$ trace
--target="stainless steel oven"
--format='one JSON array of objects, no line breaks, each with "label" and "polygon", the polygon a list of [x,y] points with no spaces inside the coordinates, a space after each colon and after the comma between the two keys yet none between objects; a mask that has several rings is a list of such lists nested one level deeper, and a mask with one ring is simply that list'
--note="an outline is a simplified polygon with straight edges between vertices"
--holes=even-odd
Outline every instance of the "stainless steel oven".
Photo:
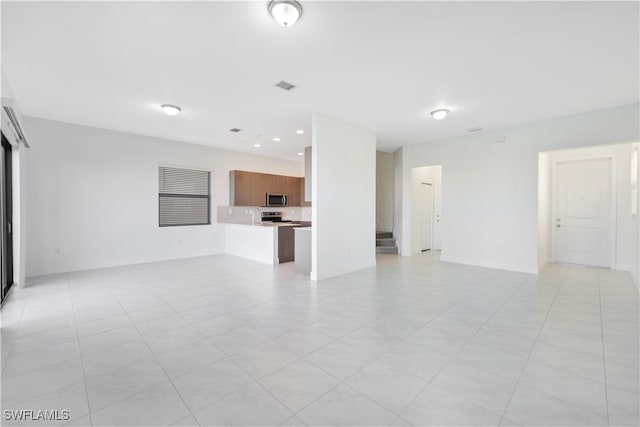
[{"label": "stainless steel oven", "polygon": [[268,207],[272,207],[287,206],[288,199],[287,201],[287,195],[282,194],[266,193],[266,206]]}]

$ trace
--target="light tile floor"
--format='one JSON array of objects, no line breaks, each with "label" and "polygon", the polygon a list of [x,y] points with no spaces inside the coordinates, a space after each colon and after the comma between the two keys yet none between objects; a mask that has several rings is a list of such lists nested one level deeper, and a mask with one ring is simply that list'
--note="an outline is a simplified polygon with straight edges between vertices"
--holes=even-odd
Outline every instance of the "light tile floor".
[{"label": "light tile floor", "polygon": [[4,410],[69,410],[70,421],[17,423],[3,420],[3,424],[138,425],[508,425],[638,425],[638,292],[627,273],[572,266],[552,265],[538,276],[440,262],[436,252],[415,257],[379,256],[377,267],[315,284],[295,274],[290,264],[274,268],[230,256],[213,256],[34,278],[28,287],[14,290],[2,310],[2,406]]}]

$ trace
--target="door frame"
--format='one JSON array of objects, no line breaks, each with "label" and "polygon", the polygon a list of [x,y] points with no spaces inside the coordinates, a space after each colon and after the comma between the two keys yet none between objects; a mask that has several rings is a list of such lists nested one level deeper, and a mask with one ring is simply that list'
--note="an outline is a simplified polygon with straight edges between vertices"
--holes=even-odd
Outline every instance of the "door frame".
[{"label": "door frame", "polygon": [[[13,286],[15,281],[13,227],[14,206],[13,193],[13,148],[7,138],[2,133],[1,138],[0,150],[2,150],[2,176],[0,180],[0,197],[4,200],[0,204],[0,236],[0,245],[2,245],[3,259],[6,263],[2,268],[0,275],[0,303],[3,303]],[[5,227],[5,223],[10,224],[10,231]]]},{"label": "door frame", "polygon": [[557,226],[556,228],[557,208],[558,180],[557,168],[560,163],[573,163],[594,160],[600,160],[604,159],[609,160],[611,166],[610,175],[610,216],[609,225],[610,229],[609,256],[609,268],[614,270],[617,262],[617,171],[616,156],[613,154],[600,155],[581,156],[564,159],[551,159],[551,214],[550,219],[551,223],[549,226],[551,230],[551,262],[556,262],[557,258]]}]

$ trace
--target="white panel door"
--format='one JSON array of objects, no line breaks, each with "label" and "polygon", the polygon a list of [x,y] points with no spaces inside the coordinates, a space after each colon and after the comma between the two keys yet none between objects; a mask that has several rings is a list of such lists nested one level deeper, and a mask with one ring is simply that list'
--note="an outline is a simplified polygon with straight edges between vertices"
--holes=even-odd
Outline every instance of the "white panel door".
[{"label": "white panel door", "polygon": [[419,200],[420,208],[419,222],[420,232],[420,251],[431,250],[433,219],[433,190],[431,184],[421,183],[420,186],[420,196]]},{"label": "white panel door", "polygon": [[433,210],[434,219],[433,220],[433,250],[442,250],[442,238],[441,217],[442,195],[441,185],[434,185],[433,188],[434,195]]},{"label": "white panel door", "polygon": [[556,214],[554,218],[554,224],[556,247],[556,261],[560,262],[602,267],[611,267],[611,240],[612,236],[611,223],[611,159],[604,158],[590,160],[558,162],[556,172]]}]

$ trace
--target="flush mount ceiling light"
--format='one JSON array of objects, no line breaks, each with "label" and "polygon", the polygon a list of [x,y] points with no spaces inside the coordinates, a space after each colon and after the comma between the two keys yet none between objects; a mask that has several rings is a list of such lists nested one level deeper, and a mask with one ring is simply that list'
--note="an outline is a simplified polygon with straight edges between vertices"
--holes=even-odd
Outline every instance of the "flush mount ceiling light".
[{"label": "flush mount ceiling light", "polygon": [[297,154],[298,156],[302,156],[305,154],[302,152],[298,152]]},{"label": "flush mount ceiling light", "polygon": [[162,104],[161,107],[164,112],[169,116],[176,116],[181,110],[181,108],[175,105],[169,104]]},{"label": "flush mount ceiling light", "polygon": [[294,0],[271,0],[268,6],[269,12],[275,21],[281,26],[286,28],[294,25],[300,17],[302,13],[302,8],[299,2]]},{"label": "flush mount ceiling light", "polygon": [[254,144],[253,146],[256,148],[260,148],[262,146],[259,144]]},{"label": "flush mount ceiling light", "polygon": [[273,140],[275,142],[280,142],[280,138],[276,137],[274,137]]},{"label": "flush mount ceiling light", "polygon": [[438,109],[436,110],[435,110],[430,113],[435,120],[441,120],[445,118],[450,111],[451,110],[445,109]]},{"label": "flush mount ceiling light", "polygon": [[297,130],[296,133],[299,134],[304,134],[304,130]]}]

